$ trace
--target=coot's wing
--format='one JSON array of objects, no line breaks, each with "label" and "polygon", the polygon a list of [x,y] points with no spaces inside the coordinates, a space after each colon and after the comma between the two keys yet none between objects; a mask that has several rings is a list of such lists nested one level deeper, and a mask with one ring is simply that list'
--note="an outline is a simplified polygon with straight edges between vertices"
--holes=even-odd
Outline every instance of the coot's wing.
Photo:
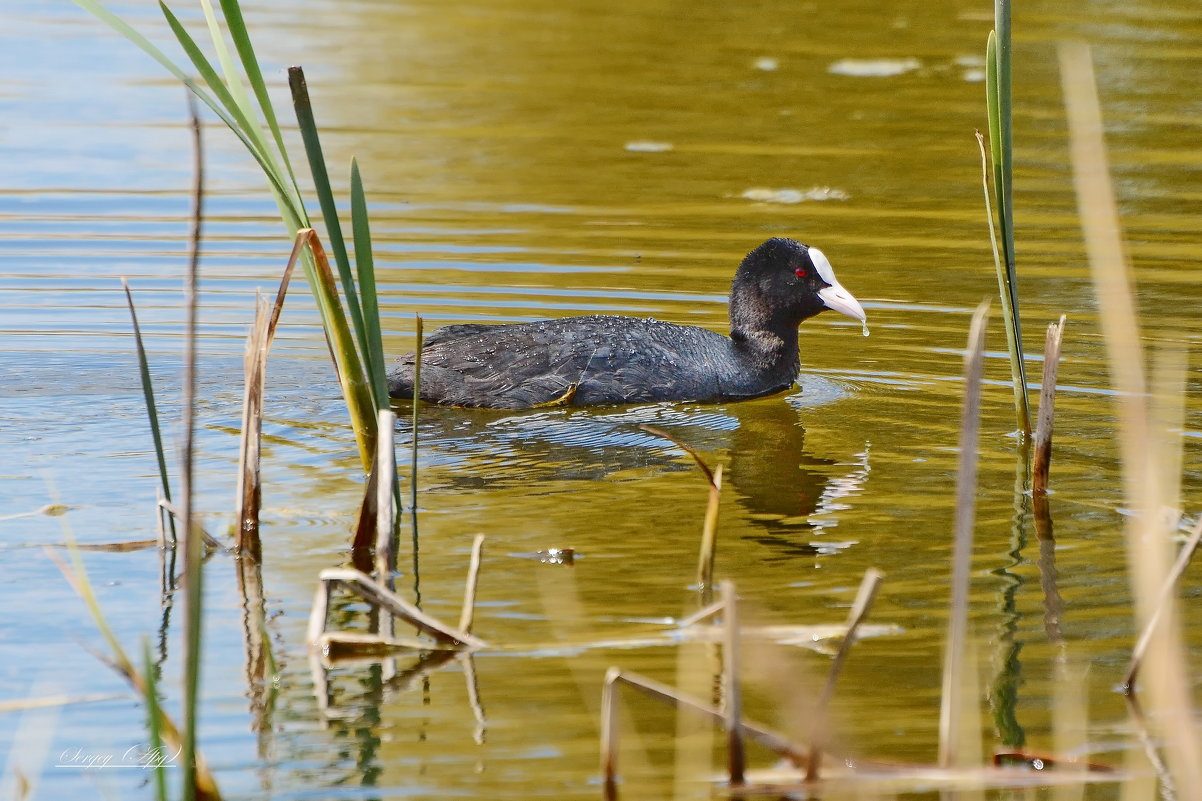
[{"label": "coot's wing", "polygon": [[[715,399],[722,395],[722,376],[729,371],[729,339],[703,329],[634,318],[596,316],[503,325],[454,326],[462,335],[427,342],[422,352],[421,399],[446,405],[503,408],[523,408],[560,403],[573,405]],[[412,397],[412,355],[403,358],[389,376],[390,393],[395,397]]]},{"label": "coot's wing", "polygon": [[447,325],[424,337],[423,348],[461,338],[488,332],[493,329],[500,328],[503,324],[469,324]]},{"label": "coot's wing", "polygon": [[524,408],[563,401],[568,403],[597,346],[597,338],[589,333],[573,334],[554,322],[531,323],[487,326],[454,326],[461,334],[432,342],[428,340],[422,352],[422,375],[421,398],[447,405],[504,408]]}]

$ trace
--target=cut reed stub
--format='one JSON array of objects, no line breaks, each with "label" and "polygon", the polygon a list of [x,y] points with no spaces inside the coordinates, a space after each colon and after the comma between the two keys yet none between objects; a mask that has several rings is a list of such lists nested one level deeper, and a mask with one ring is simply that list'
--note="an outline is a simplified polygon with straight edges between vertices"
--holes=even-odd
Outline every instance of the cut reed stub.
[{"label": "cut reed stub", "polygon": [[1050,467],[1054,419],[1055,393],[1064,327],[1066,319],[1066,315],[1061,315],[1058,322],[1049,324],[1046,336],[1040,397],[1035,435],[1035,448],[1032,478],[1032,491],[1037,495],[1046,494]]}]

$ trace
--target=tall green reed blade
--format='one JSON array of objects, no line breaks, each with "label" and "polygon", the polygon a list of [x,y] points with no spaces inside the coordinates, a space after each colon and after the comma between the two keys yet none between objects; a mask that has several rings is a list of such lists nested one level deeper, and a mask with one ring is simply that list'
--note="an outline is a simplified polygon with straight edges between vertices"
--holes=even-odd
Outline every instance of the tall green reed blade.
[{"label": "tall green reed blade", "polygon": [[369,351],[363,314],[350,265],[342,229],[321,146],[312,106],[302,68],[296,66],[288,68],[289,80],[297,119],[327,232],[327,238],[334,257],[361,354],[366,362]]},{"label": "tall green reed blade", "polygon": [[[1014,245],[1012,194],[1012,121],[1010,15],[1009,0],[995,0],[996,30],[990,33],[987,43],[986,70],[987,108],[998,225],[1001,233],[1000,239],[1002,259],[995,262],[1009,354],[1017,424],[1025,439],[1030,439],[1031,426],[1018,300]],[[994,218],[990,215],[990,226]]]},{"label": "tall green reed blade", "polygon": [[[215,49],[228,75],[224,81],[179,20],[162,1],[160,7],[168,24],[201,79],[193,79],[151,42],[95,0],[73,0],[77,4],[114,29],[180,80],[229,127],[262,169],[284,221],[292,236],[310,225],[283,141],[237,0],[221,0],[221,7],[231,36],[270,133],[265,134],[241,82],[242,78],[232,74],[234,67],[209,0],[203,0]],[[329,340],[345,344],[335,348],[336,368],[355,376],[362,375],[368,340],[361,334],[363,327],[362,312],[349,271],[336,216],[326,218],[359,344],[356,349],[335,287],[322,280],[312,252],[306,251],[301,261]],[[374,395],[363,379],[341,377],[347,402],[365,470],[369,468],[374,447],[376,416]],[[277,157],[269,140],[274,140]],[[323,209],[332,204],[323,202]]]},{"label": "tall green reed blade", "polygon": [[229,32],[239,56],[248,81],[254,93],[265,121],[274,138],[277,148],[298,198],[300,193],[278,122],[239,4],[236,0],[221,0],[220,4]]},{"label": "tall green reed blade", "polygon": [[[131,317],[138,359],[142,387],[158,464],[163,496],[169,503],[171,500],[170,483],[153,387],[143,340],[130,288],[126,280],[121,278]],[[173,516],[167,515],[172,539],[174,542],[177,535]]]},{"label": "tall green reed blade", "polygon": [[364,358],[377,409],[384,410],[390,408],[378,302],[370,228],[365,194],[357,161],[352,157],[350,189],[353,243],[358,284],[362,298],[362,315],[365,328]]}]

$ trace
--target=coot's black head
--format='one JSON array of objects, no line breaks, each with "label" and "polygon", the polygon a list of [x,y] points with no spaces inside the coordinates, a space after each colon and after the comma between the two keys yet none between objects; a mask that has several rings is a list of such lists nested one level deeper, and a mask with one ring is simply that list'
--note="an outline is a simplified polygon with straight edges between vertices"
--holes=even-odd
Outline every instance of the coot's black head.
[{"label": "coot's black head", "polygon": [[820,250],[786,238],[772,238],[751,251],[738,268],[732,284],[730,300],[731,330],[751,331],[766,330],[782,336],[797,327],[802,321],[827,309],[834,310],[861,321],[867,318],[859,302],[838,282],[828,259]]}]

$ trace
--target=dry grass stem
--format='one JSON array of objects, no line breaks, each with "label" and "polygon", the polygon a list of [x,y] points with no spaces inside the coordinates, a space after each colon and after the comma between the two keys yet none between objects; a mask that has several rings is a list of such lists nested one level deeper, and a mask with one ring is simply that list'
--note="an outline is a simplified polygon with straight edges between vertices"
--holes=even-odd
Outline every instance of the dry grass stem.
[{"label": "dry grass stem", "polygon": [[1169,574],[1161,588],[1161,593],[1152,616],[1144,628],[1133,650],[1131,661],[1122,685],[1123,691],[1127,694],[1133,693],[1136,680],[1141,666],[1166,605],[1172,603],[1181,579],[1202,539],[1202,516],[1194,525],[1187,541],[1181,548]]},{"label": "dry grass stem", "polygon": [[847,655],[856,638],[857,630],[865,619],[877,595],[884,574],[876,568],[870,568],[865,574],[848,615],[847,631],[839,646],[818,701],[814,717],[817,722],[817,730],[814,736],[806,767],[806,782],[818,781],[822,751],[825,745],[824,731],[829,705],[833,698],[835,685]]},{"label": "dry grass stem", "polygon": [[668,440],[683,450],[693,459],[697,466],[703,473],[708,483],[712,486],[714,483],[714,475],[711,469],[704,461],[696,450],[681,441],[671,434],[661,429],[646,425],[639,425],[640,429],[655,436]]},{"label": "dry grass stem", "polygon": [[957,763],[957,749],[960,741],[961,697],[961,675],[964,668],[964,651],[967,635],[968,595],[975,510],[981,381],[983,370],[985,330],[989,306],[987,302],[979,305],[972,317],[965,356],[965,394],[962,413],[957,480],[957,497],[953,561],[951,585],[952,593],[944,659],[940,727],[939,765],[945,769]]},{"label": "dry grass stem", "polygon": [[474,611],[483,545],[485,539],[484,535],[477,534],[473,542],[467,578],[465,586],[465,594],[458,629],[470,634],[474,619]]},{"label": "dry grass stem", "polygon": [[699,551],[698,574],[698,585],[704,598],[708,598],[710,590],[713,586],[713,577],[716,546],[716,536],[723,472],[723,465],[717,465],[711,475],[706,511],[703,524],[702,541]]}]

